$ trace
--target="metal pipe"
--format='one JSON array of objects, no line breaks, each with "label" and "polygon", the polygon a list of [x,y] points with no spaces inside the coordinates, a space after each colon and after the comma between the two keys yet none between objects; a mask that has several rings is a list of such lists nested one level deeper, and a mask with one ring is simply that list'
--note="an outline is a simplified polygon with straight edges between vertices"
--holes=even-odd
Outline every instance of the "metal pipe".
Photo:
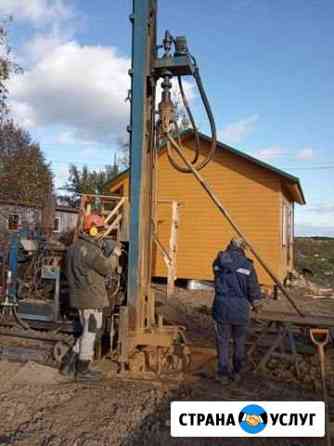
[{"label": "metal pipe", "polygon": [[194,132],[196,143],[196,147],[195,154],[194,158],[191,163],[196,166],[199,157],[200,151],[200,140],[198,131],[195,120],[192,113],[185,93],[184,90],[181,76],[178,76],[178,83],[180,92],[184,107],[186,110],[187,114],[192,126]]},{"label": "metal pipe", "polygon": [[172,136],[168,133],[166,133],[167,143],[172,144],[178,154],[184,163],[186,164],[202,187],[206,191],[213,202],[224,216],[236,232],[244,241],[254,256],[260,264],[265,270],[284,295],[300,316],[304,317],[305,316],[302,312],[298,307],[293,299],[286,290],[281,282],[272,271],[270,268],[257,253],[255,249],[251,244],[246,238],[239,228],[234,222],[232,218],[219,199],[213,192],[208,184],[198,172],[191,164],[187,158],[183,154],[182,150]]},{"label": "metal pipe", "polygon": [[80,196],[87,197],[101,198],[112,199],[116,199],[120,200],[124,197],[122,196],[116,195],[108,195],[92,194],[88,194],[84,193],[86,194],[79,194]]}]

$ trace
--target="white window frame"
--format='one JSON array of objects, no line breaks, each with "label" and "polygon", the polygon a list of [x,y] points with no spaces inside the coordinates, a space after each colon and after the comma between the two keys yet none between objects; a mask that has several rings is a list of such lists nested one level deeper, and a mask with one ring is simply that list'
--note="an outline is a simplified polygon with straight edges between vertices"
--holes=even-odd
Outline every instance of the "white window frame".
[{"label": "white window frame", "polygon": [[[14,231],[18,230],[21,222],[21,219],[20,214],[16,213],[10,213],[9,215],[8,213],[7,225],[7,229],[10,231]],[[10,218],[12,217],[17,217],[17,228],[14,229],[10,228]]]},{"label": "white window frame", "polygon": [[294,203],[291,203],[290,212],[290,242],[293,246],[294,242],[295,231],[294,220],[294,214],[295,208]]},{"label": "white window frame", "polygon": [[[54,227],[53,232],[56,233],[60,233],[61,231],[61,222],[62,220],[60,216],[56,216],[55,218],[54,216]],[[55,224],[56,221],[58,221],[58,229],[55,229],[56,225]]]},{"label": "white window frame", "polygon": [[284,247],[288,247],[289,245],[293,244],[294,240],[294,210],[293,203],[284,200],[282,204],[282,246]]}]

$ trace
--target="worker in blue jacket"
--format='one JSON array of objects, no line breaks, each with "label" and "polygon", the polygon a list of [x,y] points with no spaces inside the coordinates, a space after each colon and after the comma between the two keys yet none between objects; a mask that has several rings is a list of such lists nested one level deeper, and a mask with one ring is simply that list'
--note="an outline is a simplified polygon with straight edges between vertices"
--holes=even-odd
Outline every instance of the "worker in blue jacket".
[{"label": "worker in blue jacket", "polygon": [[[240,239],[232,239],[226,250],[219,252],[213,264],[214,275],[215,279],[215,296],[212,309],[212,315],[215,322],[217,347],[218,361],[217,379],[223,384],[227,384],[231,378],[235,380],[239,380],[245,356],[245,344],[250,315],[250,308],[256,309],[260,308],[261,294],[256,272],[252,261],[245,254],[246,245],[244,241]],[[229,342],[232,337],[234,343],[233,362],[233,370],[231,371],[229,364]]]}]

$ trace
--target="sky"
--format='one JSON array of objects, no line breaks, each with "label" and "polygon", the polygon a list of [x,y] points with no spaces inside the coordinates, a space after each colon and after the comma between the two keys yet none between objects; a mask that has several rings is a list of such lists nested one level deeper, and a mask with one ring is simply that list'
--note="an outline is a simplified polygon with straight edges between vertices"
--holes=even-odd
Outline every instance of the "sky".
[{"label": "sky", "polygon": [[[186,35],[191,52],[196,57],[215,116],[220,140],[234,147],[299,177],[306,197],[307,206],[296,206],[296,235],[334,235],[334,155],[333,151],[334,131],[334,56],[334,2],[330,0],[207,0],[158,0],[159,40],[167,28],[175,35]],[[4,0],[0,0],[0,16],[13,16],[8,32],[13,54],[24,70],[23,74],[16,76],[9,81],[10,103],[14,118],[29,130],[35,140],[39,142],[56,176],[56,186],[61,186],[67,178],[69,163],[97,168],[113,163],[115,150],[126,134],[125,129],[129,119],[129,102],[124,101],[131,83],[127,73],[131,62],[131,26],[128,18],[132,8],[131,0]],[[185,82],[191,105],[202,131],[206,132],[208,127],[195,87],[190,79]]]}]

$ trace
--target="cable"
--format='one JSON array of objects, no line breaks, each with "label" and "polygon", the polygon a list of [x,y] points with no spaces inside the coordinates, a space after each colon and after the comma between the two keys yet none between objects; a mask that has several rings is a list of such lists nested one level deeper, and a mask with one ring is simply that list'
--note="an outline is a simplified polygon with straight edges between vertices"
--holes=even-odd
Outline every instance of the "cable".
[{"label": "cable", "polygon": [[[194,64],[195,68],[193,76],[195,80],[209,121],[211,132],[211,143],[209,153],[205,159],[198,164],[193,166],[198,172],[202,169],[212,160],[216,150],[217,142],[217,135],[215,122],[211,107],[206,94],[196,62],[195,58],[192,57]],[[167,138],[167,152],[169,160],[175,169],[181,172],[186,173],[191,173],[192,171],[189,167],[181,166],[174,158],[173,153],[172,155],[173,146],[171,143],[169,138]],[[190,112],[190,116],[189,117],[195,130],[195,136],[197,131],[195,123],[191,113],[189,107],[187,105],[186,108],[187,112]],[[177,124],[175,121],[174,124],[177,130]],[[183,90],[183,98],[185,96]],[[182,96],[182,90],[181,93]]]}]

